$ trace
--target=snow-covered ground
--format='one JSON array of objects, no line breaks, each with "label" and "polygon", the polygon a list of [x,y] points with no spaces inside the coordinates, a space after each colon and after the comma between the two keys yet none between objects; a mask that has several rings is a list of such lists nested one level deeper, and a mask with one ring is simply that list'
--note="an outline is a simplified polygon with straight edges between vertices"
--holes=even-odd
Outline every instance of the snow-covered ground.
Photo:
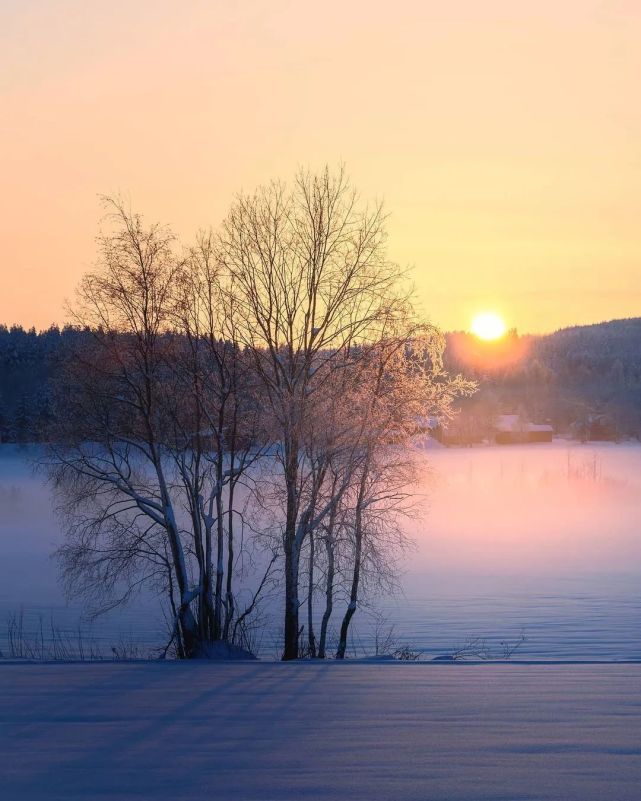
[{"label": "snow-covered ground", "polygon": [[301,801],[305,799],[385,801],[639,801],[641,782],[641,665],[495,665],[255,663],[218,664],[152,663],[0,665],[0,797],[9,801],[43,801],[149,799],[239,801]]},{"label": "snow-covered ground", "polygon": [[[379,600],[379,607],[402,639],[431,657],[481,637],[496,654],[501,640],[528,637],[515,657],[526,662],[501,664],[377,663],[154,663],[14,664],[0,661],[0,798],[19,801],[42,799],[208,799],[242,801],[322,799],[453,801],[639,801],[641,781],[641,665],[612,662],[641,658],[641,446],[555,444],[551,446],[428,450],[423,488],[429,504],[412,529],[418,548],[406,558],[405,596]],[[82,608],[64,603],[50,554],[61,540],[48,492],[14,447],[0,446],[0,630],[7,614],[24,607],[26,628],[42,616],[74,631]],[[165,635],[151,608],[137,599],[131,606],[97,622],[87,635],[107,646],[124,639],[152,645]],[[371,647],[372,620],[360,611],[351,653]],[[578,664],[582,660],[605,660],[609,664]],[[277,655],[267,638],[266,656]]]},{"label": "snow-covered ground", "polygon": [[[378,599],[377,605],[402,640],[429,656],[445,653],[477,637],[496,651],[501,640],[515,641],[523,631],[527,639],[516,655],[529,659],[640,659],[641,651],[641,444],[584,444],[557,441],[549,445],[427,449],[423,485],[427,505],[418,520],[409,524],[418,547],[404,559],[403,597]],[[24,606],[26,629],[38,630],[41,614],[46,628],[52,615],[56,623],[75,634],[82,609],[77,602],[68,607],[56,582],[56,568],[49,556],[61,539],[48,492],[14,445],[0,445],[0,651],[6,616]],[[85,635],[97,639],[107,652],[121,640],[153,645],[165,640],[164,621],[138,598],[129,607],[97,621]],[[352,653],[369,649],[374,621],[361,611],[355,619]],[[265,656],[275,656],[280,617],[277,613],[262,643]]]}]

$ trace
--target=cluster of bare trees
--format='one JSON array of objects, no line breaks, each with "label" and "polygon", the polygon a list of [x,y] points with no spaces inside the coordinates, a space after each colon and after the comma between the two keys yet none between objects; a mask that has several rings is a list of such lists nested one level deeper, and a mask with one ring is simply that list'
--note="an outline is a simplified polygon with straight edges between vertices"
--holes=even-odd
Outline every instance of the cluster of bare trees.
[{"label": "cluster of bare trees", "polygon": [[[243,644],[245,625],[267,587],[283,587],[283,657],[327,656],[330,625],[339,604],[342,617],[336,657],[344,657],[350,623],[366,588],[392,578],[395,553],[404,543],[402,518],[411,512],[416,463],[411,445],[427,416],[449,417],[453,399],[470,386],[442,373],[443,338],[435,328],[416,321],[397,266],[386,258],[384,222],[380,207],[363,209],[341,170],[334,176],[327,169],[318,175],[301,172],[291,187],[278,183],[237,198],[219,231],[200,235],[194,247],[182,250],[166,228],[146,225],[119,201],[109,200],[110,231],[99,238],[100,256],[96,270],[84,278],[74,310],[75,322],[90,332],[66,358],[58,379],[59,405],[63,410],[45,463],[57,491],[68,535],[59,555],[69,591],[92,595],[103,608],[125,600],[141,585],[153,586],[168,600],[177,655],[187,657],[204,653],[212,641]],[[239,593],[248,547],[259,555],[250,594]]]}]

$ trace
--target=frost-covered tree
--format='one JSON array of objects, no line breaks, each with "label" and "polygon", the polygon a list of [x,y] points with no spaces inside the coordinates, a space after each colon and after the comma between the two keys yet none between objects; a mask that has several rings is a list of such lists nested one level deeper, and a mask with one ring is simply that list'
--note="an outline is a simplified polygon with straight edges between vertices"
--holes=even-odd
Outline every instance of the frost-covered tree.
[{"label": "frost-covered tree", "polygon": [[[251,357],[252,368],[264,391],[272,423],[273,451],[281,495],[285,585],[283,659],[296,659],[300,653],[300,571],[303,546],[315,547],[314,533],[338,505],[352,479],[355,466],[364,458],[344,421],[353,422],[358,412],[348,404],[344,407],[345,419],[337,421],[339,436],[330,436],[331,448],[352,449],[351,468],[343,471],[333,494],[324,493],[330,461],[319,445],[319,426],[326,426],[325,404],[336,374],[344,374],[351,388],[371,379],[367,374],[371,351],[392,338],[400,350],[422,331],[412,312],[402,270],[386,256],[384,216],[381,207],[363,205],[341,169],[334,175],[327,168],[318,174],[299,172],[291,186],[275,182],[251,195],[241,195],[231,208],[220,238],[220,259],[229,279],[228,297],[236,301],[239,338]],[[427,408],[411,404],[417,415],[429,413]],[[385,380],[395,381],[391,370]]]},{"label": "frost-covered tree", "polygon": [[[308,634],[313,626],[312,599],[317,593],[324,601],[317,655],[325,657],[328,627],[337,597],[346,604],[341,622],[337,658],[344,658],[351,621],[359,606],[373,592],[395,586],[397,559],[408,543],[403,520],[417,511],[416,484],[424,464],[424,453],[416,446],[423,442],[423,422],[426,416],[451,417],[456,396],[471,392],[474,386],[458,377],[449,378],[442,369],[443,337],[434,327],[425,326],[408,339],[405,326],[396,322],[379,342],[363,348],[358,372],[353,375],[351,386],[343,384],[334,413],[325,415],[323,421],[325,428],[341,430],[345,446],[330,453],[325,493],[337,497],[337,505],[322,519],[316,537],[321,548],[308,547],[307,616]],[[320,588],[314,584],[311,564],[316,557],[321,577]],[[313,656],[315,638],[309,636],[308,648]],[[345,429],[344,420],[352,421]]]},{"label": "frost-covered tree", "polygon": [[[58,334],[67,343],[55,380],[55,416],[45,464],[55,488],[68,535],[59,556],[69,592],[89,595],[100,609],[128,600],[141,585],[155,588],[169,604],[178,655],[189,657],[203,652],[213,640],[237,641],[282,558],[284,615],[283,659],[327,654],[328,629],[337,602],[345,602],[341,644],[366,590],[391,581],[397,549],[404,544],[399,519],[410,511],[414,477],[413,441],[424,431],[426,417],[449,418],[454,398],[469,391],[470,383],[448,377],[442,366],[444,339],[436,328],[417,319],[403,271],[387,257],[383,210],[362,204],[342,171],[300,172],[291,186],[277,183],[236,199],[219,232],[201,234],[193,248],[181,249],[168,228],[147,224],[119,201],[107,200],[109,229],[98,238],[98,266],[83,279],[72,312],[76,329]],[[264,551],[253,589],[242,603],[236,585],[240,551],[247,542],[247,506],[261,508],[260,527],[252,526],[251,542]],[[317,637],[315,604],[320,596],[324,604]]]},{"label": "frost-covered tree", "polygon": [[[57,490],[60,509],[66,524],[67,540],[58,554],[69,591],[91,596],[101,609],[126,600],[141,585],[153,586],[165,596],[172,611],[178,654],[188,657],[201,653],[211,640],[230,639],[233,621],[244,612],[235,604],[232,574],[235,569],[233,544],[234,489],[253,459],[256,430],[255,406],[238,345],[221,339],[222,306],[215,278],[203,263],[204,250],[180,254],[170,230],[157,225],[147,226],[118,201],[108,201],[110,229],[99,238],[99,265],[82,280],[73,313],[76,324],[90,332],[71,348],[56,380],[59,410],[57,426],[44,464]],[[225,584],[225,545],[229,556]]]}]

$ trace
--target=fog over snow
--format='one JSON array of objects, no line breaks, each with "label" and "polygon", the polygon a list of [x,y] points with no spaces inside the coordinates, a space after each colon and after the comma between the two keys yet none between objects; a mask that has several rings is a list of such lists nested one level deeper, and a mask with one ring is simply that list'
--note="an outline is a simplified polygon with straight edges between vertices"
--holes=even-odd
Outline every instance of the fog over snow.
[{"label": "fog over snow", "polygon": [[[641,445],[555,442],[550,445],[461,448],[427,447],[421,493],[425,500],[419,517],[407,524],[417,546],[404,557],[403,593],[394,598],[375,599],[374,606],[386,622],[376,624],[374,615],[366,611],[357,615],[352,655],[367,648],[374,628],[394,625],[398,637],[429,656],[447,652],[479,637],[492,648],[523,633],[526,639],[517,656],[532,659],[641,659],[638,630],[641,613]],[[24,608],[25,619],[33,624],[39,615],[74,628],[83,611],[78,601],[68,607],[57,581],[55,562],[49,557],[63,538],[52,510],[50,492],[27,462],[28,451],[5,445],[0,447],[0,540],[2,544],[0,595],[0,627],[10,613]],[[164,622],[142,598],[94,623],[90,631],[106,643],[130,637],[156,644],[165,637]],[[268,636],[264,641],[265,656],[273,656]],[[279,626],[279,616],[274,612],[273,627]]]}]

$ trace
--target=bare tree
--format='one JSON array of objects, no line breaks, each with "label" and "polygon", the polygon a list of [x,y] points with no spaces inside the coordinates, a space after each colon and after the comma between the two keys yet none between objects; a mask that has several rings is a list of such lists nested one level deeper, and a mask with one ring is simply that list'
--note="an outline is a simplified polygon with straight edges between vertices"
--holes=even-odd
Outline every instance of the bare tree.
[{"label": "bare tree", "polygon": [[340,501],[341,512],[339,529],[343,560],[351,565],[349,577],[345,577],[348,590],[347,604],[340,630],[337,658],[344,658],[349,627],[361,599],[362,583],[390,588],[394,586],[396,556],[408,543],[404,532],[403,519],[418,512],[415,488],[423,461],[414,444],[419,436],[425,416],[449,417],[452,413],[452,404],[457,395],[471,391],[472,386],[459,378],[450,379],[442,370],[443,339],[436,329],[427,326],[407,337],[406,329],[394,324],[381,341],[368,348],[357,386],[347,402],[360,425],[353,430],[354,444],[346,469],[350,477],[350,482]]},{"label": "bare tree", "polygon": [[[204,567],[201,583],[202,600],[210,609],[209,640],[227,639],[236,609],[233,587],[235,555],[235,518],[240,514],[234,503],[239,482],[250,480],[250,470],[261,454],[258,438],[261,421],[257,399],[250,386],[251,377],[244,363],[234,329],[233,302],[223,297],[212,233],[199,235],[196,246],[191,249],[181,276],[176,317],[185,353],[174,365],[182,379],[181,410],[190,404],[193,408],[191,430],[182,430],[182,438],[190,447],[178,451],[178,464],[189,491],[189,506],[195,530],[203,528],[204,558],[198,563]],[[214,574],[209,576],[208,566],[215,564]]]},{"label": "bare tree", "polygon": [[305,424],[314,417],[316,401],[333,369],[341,369],[358,359],[359,345],[378,339],[387,322],[405,306],[405,299],[398,295],[398,268],[386,259],[384,219],[380,206],[362,209],[342,170],[333,176],[328,169],[317,175],[300,171],[291,188],[276,182],[250,196],[239,195],[226,220],[221,237],[221,261],[230,278],[229,295],[237,300],[242,342],[252,355],[254,370],[264,387],[273,419],[278,462],[281,468],[285,499],[283,533],[285,576],[284,660],[299,656],[299,570],[302,545],[316,517],[309,505],[303,506],[304,491],[311,475],[303,456]]},{"label": "bare tree", "polygon": [[[251,195],[239,195],[226,220],[220,240],[220,261],[228,276],[228,297],[236,301],[241,341],[251,355],[257,379],[262,383],[273,420],[272,436],[283,489],[283,544],[285,568],[284,660],[299,656],[299,575],[301,554],[306,541],[336,505],[350,482],[353,468],[343,473],[343,485],[327,498],[320,490],[325,476],[309,453],[310,434],[323,409],[323,400],[337,371],[349,372],[353,387],[366,377],[361,375],[363,362],[367,363],[371,347],[391,337],[399,348],[423,331],[413,318],[407,292],[402,289],[403,272],[386,257],[384,219],[381,207],[363,208],[341,169],[333,176],[327,168],[318,175],[300,171],[291,188],[276,182]],[[434,381],[429,387],[435,397],[441,391]],[[363,459],[355,450],[352,460]],[[308,645],[314,650],[312,631]]]},{"label": "bare tree", "polygon": [[[264,570],[244,610],[234,584],[247,522],[247,498],[268,499],[277,524],[284,567],[284,659],[327,654],[328,630],[336,599],[348,595],[339,648],[340,656],[364,586],[391,580],[395,550],[405,543],[398,520],[409,511],[415,477],[411,445],[429,414],[447,419],[455,396],[470,389],[464,381],[447,378],[442,369],[443,338],[434,327],[417,321],[402,271],[386,257],[382,208],[362,206],[343,173],[319,173],[300,172],[291,187],[277,183],[236,199],[219,233],[201,233],[194,247],[182,252],[168,228],[146,225],[119,201],[107,200],[111,229],[99,238],[100,262],[80,286],[73,320],[84,331],[57,382],[66,408],[46,461],[67,524],[68,538],[59,554],[69,590],[91,595],[104,607],[125,601],[138,587],[149,584],[165,595],[171,612],[178,654],[187,657],[199,654],[210,641],[246,636],[262,593],[272,585],[278,558],[266,521],[254,540],[265,548]],[[318,639],[315,630],[315,603],[319,595],[325,599]],[[300,608],[306,603],[307,644],[301,649]]]},{"label": "bare tree", "polygon": [[[125,600],[142,584],[152,584],[165,593],[174,616],[179,655],[190,657],[202,651],[204,642],[229,637],[236,610],[233,599],[235,489],[255,459],[256,414],[243,376],[248,375],[236,343],[222,340],[221,311],[215,273],[210,270],[208,244],[202,239],[197,250],[179,256],[172,233],[159,226],[147,227],[119,201],[109,201],[111,231],[99,238],[100,257],[97,269],[85,277],[79,290],[73,318],[88,333],[69,357],[58,382],[66,411],[45,462],[57,491],[69,535],[59,554],[70,591],[90,594],[105,608]],[[225,585],[225,543],[228,557]]]}]

